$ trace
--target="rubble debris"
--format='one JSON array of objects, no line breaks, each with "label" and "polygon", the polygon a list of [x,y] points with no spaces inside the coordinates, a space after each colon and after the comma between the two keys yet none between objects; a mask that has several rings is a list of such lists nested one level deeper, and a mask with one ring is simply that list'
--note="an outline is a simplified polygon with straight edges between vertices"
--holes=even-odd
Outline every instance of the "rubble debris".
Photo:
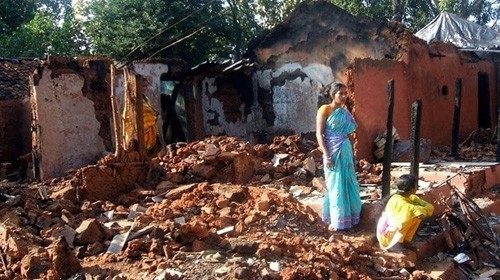
[{"label": "rubble debris", "polygon": [[[33,188],[27,196],[20,218],[20,226],[15,229],[8,227],[3,233],[0,244],[6,251],[7,267],[16,275],[21,273],[21,266],[13,267],[14,263],[24,258],[23,274],[38,277],[66,278],[81,272],[85,274],[100,273],[113,277],[119,275],[111,270],[118,262],[125,261],[128,266],[120,268],[119,273],[127,279],[139,279],[143,277],[162,279],[196,279],[220,277],[245,279],[247,275],[285,279],[296,277],[320,279],[325,275],[349,278],[356,274],[359,278],[388,275],[387,271],[382,274],[372,266],[366,266],[369,259],[373,264],[380,255],[370,255],[365,252],[376,250],[369,239],[360,244],[338,238],[330,238],[332,234],[313,210],[294,199],[286,189],[267,189],[222,183],[197,183],[187,188],[183,184],[178,187],[185,189],[176,195],[168,195],[175,187],[162,195],[163,200],[156,203],[150,201],[155,189],[139,188],[123,196],[128,197],[111,203],[111,201],[82,201],[78,202],[42,201],[36,194]],[[29,235],[28,231],[44,213],[52,213],[50,217],[58,217],[63,213],[75,221],[70,225],[63,221],[53,222],[41,234],[35,229],[35,235]],[[387,267],[396,266],[398,270],[390,270],[390,275],[397,275],[403,267],[396,258],[384,257]],[[114,219],[104,225],[96,218],[112,211]],[[48,248],[47,253],[37,253],[30,257],[26,257],[36,248]],[[137,212],[133,222],[126,220],[127,214],[133,210]],[[72,232],[75,236],[75,251],[69,248]],[[99,263],[99,272],[92,271],[91,267]],[[136,211],[143,206],[146,211]],[[119,219],[123,219],[128,223],[121,223]],[[34,266],[40,260],[41,266]],[[200,253],[205,257],[199,259]]]},{"label": "rubble debris", "polygon": [[[202,141],[194,142],[180,147],[166,155],[157,159],[167,172],[167,177],[179,184],[208,181],[217,182],[250,183],[264,184],[275,182],[290,186],[294,185],[301,186],[303,190],[300,195],[309,195],[313,190],[323,194],[325,189],[324,180],[322,180],[323,170],[322,154],[317,148],[299,135],[275,137],[271,145],[261,144],[251,146],[246,142],[240,141],[233,137],[212,136]],[[371,164],[364,160],[360,160],[357,165],[358,177],[360,184],[380,184],[382,168],[380,164]],[[176,188],[170,192],[184,192],[184,190]]]},{"label": "rubble debris", "polygon": [[[477,161],[496,162],[496,133],[490,129],[478,129],[470,134],[466,139],[466,140],[459,145],[459,158],[463,161]],[[457,160],[450,156],[451,152],[451,148],[447,146],[433,148],[431,155],[431,159],[436,162],[441,161],[453,161]]]},{"label": "rubble debris", "polygon": [[[230,137],[214,137],[180,146],[168,155],[161,156],[142,166],[160,166],[165,171],[164,178],[148,185],[136,182],[132,190],[115,192],[112,184],[100,188],[101,192],[110,191],[114,195],[108,199],[97,199],[93,196],[81,195],[80,182],[73,172],[66,177],[46,183],[48,199],[42,200],[38,193],[38,185],[26,189],[15,206],[1,205],[0,218],[4,216],[13,222],[0,226],[0,248],[4,249],[7,269],[15,275],[21,275],[21,260],[25,257],[23,273],[39,277],[69,277],[78,273],[115,277],[120,273],[126,279],[201,279],[205,278],[244,279],[249,276],[282,279],[365,279],[383,277],[408,277],[408,272],[415,268],[415,256],[390,255],[380,251],[371,238],[349,239],[348,235],[331,233],[315,211],[296,200],[295,195],[318,195],[326,189],[322,176],[322,156],[305,144],[299,136],[275,137],[272,144],[251,145]],[[356,165],[366,199],[378,198],[376,187],[382,170],[381,165],[360,160]],[[62,248],[75,258],[67,256],[69,269],[60,271],[62,260],[54,257],[53,249],[43,254],[44,248]],[[199,163],[214,167],[218,172],[209,179],[196,175],[192,168]],[[255,168],[251,172],[234,167],[238,157]],[[117,162],[110,157],[98,163],[108,168],[115,168]],[[54,194],[67,189],[75,190],[74,194],[54,199]],[[272,160],[275,154],[287,154],[276,167]],[[237,171],[247,184],[234,184]],[[48,263],[42,268],[31,265],[37,260]],[[27,256],[32,252],[37,252],[32,259]],[[262,186],[262,178],[270,184]],[[113,267],[120,267],[119,271],[113,271]],[[100,271],[92,270],[97,265]]]},{"label": "rubble debris", "polygon": [[367,161],[363,159],[362,159],[357,162],[357,177],[360,184],[373,184],[380,185],[382,182],[382,164],[380,163],[370,163]]},{"label": "rubble debris", "polygon": [[69,248],[68,244],[66,242],[63,238],[59,238],[56,242],[51,245],[48,250],[50,256],[51,262],[50,268],[55,279],[65,279],[79,271],[81,268],[80,262]]},{"label": "rubble debris", "polygon": [[122,251],[127,241],[131,231],[132,226],[130,229],[130,230],[125,233],[115,235],[109,246],[107,250],[107,253],[111,253],[114,254],[118,253]]},{"label": "rubble debris", "polygon": [[76,237],[76,241],[81,244],[91,244],[93,243],[102,241],[102,240],[104,236],[101,225],[97,219],[88,219],[84,221],[83,221],[77,229],[75,229],[76,233],[77,233]]}]

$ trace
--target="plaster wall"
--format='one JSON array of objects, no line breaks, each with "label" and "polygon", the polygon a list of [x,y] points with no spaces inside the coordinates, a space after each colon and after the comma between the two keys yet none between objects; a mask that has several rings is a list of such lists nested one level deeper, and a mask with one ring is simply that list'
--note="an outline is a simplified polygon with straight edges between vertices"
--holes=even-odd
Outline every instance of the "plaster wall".
[{"label": "plaster wall", "polygon": [[161,113],[161,102],[160,98],[161,90],[161,82],[160,78],[162,74],[165,74],[169,72],[169,67],[167,64],[159,63],[143,63],[137,62],[133,64],[133,68],[136,74],[141,76],[146,79],[147,83],[145,90],[145,94],[148,98],[157,112]]},{"label": "plaster wall", "polygon": [[83,94],[82,90],[85,80],[81,75],[73,73],[53,76],[51,69],[45,68],[42,77],[32,89],[33,106],[37,130],[33,141],[38,154],[41,180],[61,176],[66,171],[73,168],[78,168],[96,161],[106,151],[103,139],[98,135],[101,125],[96,118],[94,103]]}]

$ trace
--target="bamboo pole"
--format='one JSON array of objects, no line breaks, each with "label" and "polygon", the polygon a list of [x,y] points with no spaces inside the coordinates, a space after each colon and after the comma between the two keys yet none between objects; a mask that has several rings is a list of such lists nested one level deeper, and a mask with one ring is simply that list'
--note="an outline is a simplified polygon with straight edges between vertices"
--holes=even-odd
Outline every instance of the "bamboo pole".
[{"label": "bamboo pole", "polygon": [[[125,111],[129,113],[130,114],[127,110],[129,107],[132,101],[132,97],[130,96],[129,87],[129,72],[127,67],[126,66],[123,70],[124,88],[124,100],[123,102]],[[124,145],[124,150],[129,151],[131,147],[125,136],[126,130],[126,117],[128,117],[124,115],[121,120],[122,120],[121,124],[122,124],[124,136],[124,140],[123,147]]]},{"label": "bamboo pole", "polygon": [[138,84],[142,82],[140,79],[138,82],[137,76],[131,75],[133,83],[132,86],[132,92],[134,97],[134,101],[136,122],[136,129],[138,144],[138,151],[142,160],[146,160],[146,153],[144,139],[144,124],[143,103],[143,99],[142,92],[138,92],[137,87],[138,89]]}]

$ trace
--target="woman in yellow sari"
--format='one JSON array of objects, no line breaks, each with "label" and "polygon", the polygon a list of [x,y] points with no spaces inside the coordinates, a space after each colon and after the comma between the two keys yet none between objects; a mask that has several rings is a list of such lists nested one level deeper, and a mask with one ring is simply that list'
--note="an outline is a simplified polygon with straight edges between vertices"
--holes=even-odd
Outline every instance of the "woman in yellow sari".
[{"label": "woman in yellow sari", "polygon": [[403,175],[397,179],[396,183],[399,193],[392,196],[389,200],[382,215],[377,224],[377,238],[382,249],[388,249],[392,247],[398,242],[404,245],[408,244],[413,238],[423,218],[431,216],[434,211],[433,205],[421,199],[415,194],[417,189],[417,181],[414,175]]}]

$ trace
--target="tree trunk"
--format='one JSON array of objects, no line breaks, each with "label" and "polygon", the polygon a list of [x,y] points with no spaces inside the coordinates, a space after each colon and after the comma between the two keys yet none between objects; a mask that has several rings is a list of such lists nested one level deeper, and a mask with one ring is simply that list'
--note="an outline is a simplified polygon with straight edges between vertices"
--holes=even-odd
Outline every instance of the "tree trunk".
[{"label": "tree trunk", "polygon": [[401,0],[392,0],[392,4],[393,16],[392,20],[397,22],[401,22],[402,20],[402,5]]},{"label": "tree trunk", "polygon": [[236,36],[237,36],[235,44],[235,60],[236,60],[240,59],[243,51],[242,43],[243,39],[242,34],[243,36],[243,30],[241,30],[241,27],[238,21],[238,15],[237,17],[238,12],[236,3],[230,0],[225,1],[227,2],[231,10],[231,14],[233,22],[233,28],[238,31]]}]

